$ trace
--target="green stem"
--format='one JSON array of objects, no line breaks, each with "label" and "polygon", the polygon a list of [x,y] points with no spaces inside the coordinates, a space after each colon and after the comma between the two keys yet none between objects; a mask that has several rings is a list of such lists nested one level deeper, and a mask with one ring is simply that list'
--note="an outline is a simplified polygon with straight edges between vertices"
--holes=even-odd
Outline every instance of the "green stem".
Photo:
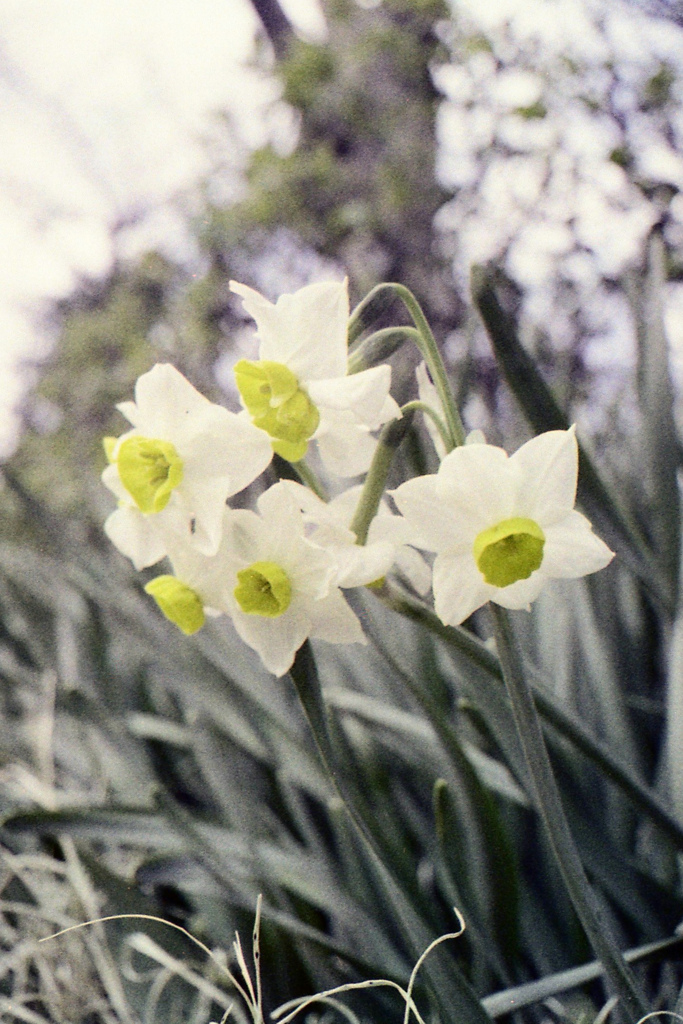
[{"label": "green stem", "polygon": [[348,345],[352,346],[358,339],[363,332],[367,329],[389,309],[393,302],[393,294],[389,285],[382,283],[374,287],[370,291],[353,310],[350,316],[347,329]]},{"label": "green stem", "polygon": [[[316,748],[326,776],[340,799],[396,914],[404,938],[413,955],[429,941],[422,918],[403,890],[394,864],[388,861],[379,839],[373,830],[372,821],[357,807],[346,781],[344,771],[340,770],[335,748],[335,734],[328,719],[314,657],[307,640],[299,650],[289,673],[313,736]],[[435,963],[425,965],[425,973],[443,1024],[453,1021],[466,1020],[471,1024],[491,1024],[475,994],[457,970],[443,970]]]},{"label": "green stem", "polygon": [[412,341],[419,345],[419,334],[415,328],[406,326],[384,328],[373,333],[366,338],[349,353],[347,368],[347,374],[357,373],[384,362],[392,356],[405,341]]},{"label": "green stem", "polygon": [[385,489],[388,472],[397,449],[411,425],[413,413],[409,411],[399,419],[394,420],[384,426],[380,434],[370,467],[367,473],[359,501],[350,528],[356,534],[357,544],[362,545],[366,544],[369,528],[376,514]]},{"label": "green stem", "polygon": [[556,860],[572,903],[595,953],[603,965],[605,972],[627,1015],[634,1023],[649,1013],[650,1009],[631,971],[601,918],[600,908],[586,876],[563,809],[542,733],[531,690],[524,673],[521,653],[507,613],[504,609],[492,603],[490,607],[494,623],[497,648],[517,730],[535,793],[537,809],[544,824],[547,838]]},{"label": "green stem", "polygon": [[420,350],[425,360],[440,399],[451,442],[446,446],[449,451],[454,447],[464,444],[465,438],[465,431],[450,388],[444,364],[433,334],[421,307],[409,289],[399,284],[392,284],[393,288],[408,310],[421,337]]},{"label": "green stem", "polygon": [[302,483],[306,486],[323,501],[328,502],[328,497],[324,487],[308,464],[303,460],[290,464]]},{"label": "green stem", "polygon": [[403,303],[410,314],[418,334],[414,339],[426,363],[440,399],[449,436],[448,451],[465,443],[465,431],[450,388],[444,364],[433,334],[421,307],[410,290],[403,285],[393,282],[377,285],[356,308],[349,320],[349,339],[355,339],[363,328],[365,315],[371,303],[377,303],[385,291],[393,292]]},{"label": "green stem", "polygon": [[401,407],[401,411],[404,415],[408,412],[421,412],[429,417],[433,421],[446,448],[448,451],[449,439],[445,423],[435,410],[427,403],[418,400],[414,400],[407,403]]}]

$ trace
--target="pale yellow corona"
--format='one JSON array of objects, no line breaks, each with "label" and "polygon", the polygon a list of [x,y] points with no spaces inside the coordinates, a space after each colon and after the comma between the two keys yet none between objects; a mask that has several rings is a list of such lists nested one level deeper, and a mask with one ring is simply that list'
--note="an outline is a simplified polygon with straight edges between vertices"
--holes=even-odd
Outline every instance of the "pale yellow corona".
[{"label": "pale yellow corona", "polygon": [[163,614],[187,635],[192,635],[204,625],[205,615],[202,601],[198,594],[189,586],[173,575],[161,575],[150,581],[144,588],[146,593],[153,597]]},{"label": "pale yellow corona", "polygon": [[542,564],[545,535],[537,523],[530,519],[515,517],[501,522],[479,533],[474,540],[474,557],[479,570],[487,583],[500,588],[506,587],[520,580],[528,579]]},{"label": "pale yellow corona", "polygon": [[292,371],[284,364],[268,360],[252,361],[241,359],[235,366],[234,371],[238,389],[254,424],[271,435],[273,450],[287,460],[293,462],[300,461],[305,456],[309,441],[318,426],[320,418],[318,411]]},{"label": "pale yellow corona", "polygon": [[292,590],[289,578],[284,570],[274,562],[260,561],[237,573],[238,584],[234,591],[234,596],[243,612],[268,618],[276,618],[283,614],[291,604]]},{"label": "pale yellow corona", "polygon": [[183,477],[183,464],[173,444],[167,441],[137,436],[132,436],[122,442],[116,455],[116,463],[121,482],[142,513],[149,514],[160,512],[167,505],[173,491],[181,482]]}]

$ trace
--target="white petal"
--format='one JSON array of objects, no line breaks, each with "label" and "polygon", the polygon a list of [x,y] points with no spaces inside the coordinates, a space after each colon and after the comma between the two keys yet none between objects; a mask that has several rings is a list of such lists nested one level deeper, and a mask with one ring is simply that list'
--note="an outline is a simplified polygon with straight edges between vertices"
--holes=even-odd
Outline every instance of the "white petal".
[{"label": "white petal", "polygon": [[397,569],[420,595],[424,595],[430,590],[432,573],[431,567],[419,553],[411,547],[412,531],[408,521],[401,516],[392,514],[383,501],[371,524],[368,533],[368,545],[384,541],[392,545],[395,551],[394,562]]},{"label": "white petal", "polygon": [[104,523],[104,531],[115,546],[132,561],[138,571],[159,562],[167,553],[166,546],[163,536],[147,517],[134,507],[122,507],[111,513]]},{"label": "white petal", "polygon": [[337,565],[331,553],[323,550],[305,540],[301,540],[296,553],[297,559],[288,563],[284,558],[280,561],[276,550],[273,560],[283,565],[289,576],[296,594],[304,596],[308,600],[318,601],[326,597],[337,574]]},{"label": "white petal", "polygon": [[292,294],[281,296],[274,305],[252,288],[230,281],[231,290],[242,297],[245,310],[255,319],[260,343],[260,358],[286,364],[302,381],[345,376],[347,360],[347,333],[349,313],[347,280],[343,282],[326,282],[307,286]]},{"label": "white petal", "polygon": [[[359,373],[334,379],[316,380],[307,383],[307,390],[311,399],[318,408],[322,417],[324,409],[330,409],[338,411],[350,410],[358,421],[371,430],[377,429],[383,423],[400,415],[400,410],[393,400],[387,404],[391,382],[391,367],[385,364]],[[324,429],[322,422],[318,432]]]},{"label": "white petal", "polygon": [[321,409],[321,425],[316,439],[320,457],[326,469],[330,474],[344,478],[356,476],[367,471],[371,463],[377,443],[366,427],[360,425],[350,411],[340,412],[329,409]]},{"label": "white petal", "polygon": [[[462,533],[449,506],[443,502],[438,486],[437,474],[432,474],[414,478],[405,482],[396,489],[389,492],[408,525],[410,532],[406,540],[417,547],[433,551],[440,551],[450,549],[461,542]],[[476,534],[472,533],[472,541]]]},{"label": "white petal", "polygon": [[335,589],[322,601],[318,602],[309,609],[312,621],[310,636],[332,643],[367,643],[358,619],[346,602],[340,591]]},{"label": "white petal", "polygon": [[475,444],[458,447],[447,455],[441,462],[437,476],[437,490],[440,503],[445,504],[454,520],[454,527],[465,542],[467,538],[473,539],[480,531],[518,514],[515,503],[517,495],[517,475],[510,467],[508,458],[503,449],[487,444]]},{"label": "white petal", "polygon": [[148,437],[171,440],[179,434],[187,421],[201,414],[211,404],[207,398],[199,393],[175,367],[169,364],[156,364],[152,369],[138,378],[135,389],[135,394],[137,409],[135,416],[137,428]]},{"label": "white petal", "polygon": [[487,602],[496,588],[486,584],[474,561],[473,555],[469,552],[461,555],[442,554],[437,556],[433,570],[433,588],[436,613],[446,625],[459,625],[473,612]]},{"label": "white petal", "polygon": [[[262,551],[263,524],[259,516],[254,511],[243,509],[228,510],[230,514],[224,518],[223,529],[223,545],[235,572],[251,564],[256,561],[263,560]],[[233,590],[236,583],[236,579],[231,585]]]},{"label": "white petal", "polygon": [[578,468],[578,447],[573,426],[567,431],[549,431],[534,437],[510,457],[510,464],[520,472],[520,483],[517,501],[517,515],[529,517],[543,527],[555,521],[574,506],[576,492]]},{"label": "white petal", "polygon": [[369,542],[387,541],[397,546],[411,543],[412,531],[407,520],[401,516],[391,513],[382,502],[377,513],[370,526],[368,536]]},{"label": "white petal", "polygon": [[120,479],[116,464],[109,464],[104,469],[101,476],[102,481],[117,498],[121,502],[130,505],[134,504],[131,496],[124,486]]},{"label": "white petal", "polygon": [[394,560],[395,544],[381,539],[359,546],[354,535],[344,524],[351,521],[361,489],[357,487],[351,488],[328,503],[324,502],[303,486],[290,481],[283,481],[276,486],[286,488],[296,501],[299,508],[305,508],[309,514],[304,516],[313,530],[310,539],[313,544],[329,552],[337,566],[336,585],[345,588],[365,585],[382,577],[388,572]]},{"label": "white petal", "polygon": [[238,635],[259,654],[263,663],[268,670],[277,676],[282,676],[291,668],[296,652],[310,633],[310,620],[306,610],[290,607],[285,613],[276,618],[267,618],[257,615],[248,615],[239,610],[233,612],[232,619]]},{"label": "white petal", "polygon": [[253,425],[248,416],[233,413],[218,405],[210,405],[203,416],[195,422],[195,431],[180,454],[184,461],[182,487],[192,480],[192,485],[201,478],[220,480],[223,493],[223,501],[242,490],[254,481],[271,462],[273,453],[270,438],[266,433]]},{"label": "white petal", "polygon": [[504,588],[492,587],[493,593],[489,599],[502,606],[511,609],[524,609],[528,610],[530,605],[539,595],[546,583],[548,578],[545,573],[538,571],[533,573],[528,579],[519,581]]},{"label": "white petal", "polygon": [[260,558],[274,561],[286,568],[288,572],[297,571],[308,561],[318,566],[316,549],[311,549],[304,538],[305,522],[295,497],[280,483],[271,487],[260,496],[257,503],[260,516],[260,538],[259,542]]},{"label": "white petal", "polygon": [[210,557],[204,556],[185,538],[176,536],[172,538],[167,534],[168,549],[175,576],[192,588],[200,597],[204,605],[212,607],[215,614],[220,614],[225,605],[225,594],[226,580],[230,574],[230,567],[223,553]]},{"label": "white petal", "polygon": [[308,541],[304,535],[304,519],[298,507],[296,494],[281,481],[270,488],[259,497],[258,504],[260,515],[249,521],[248,528],[251,539],[251,561],[263,560],[274,561],[286,571],[296,596],[316,600],[326,596],[337,571],[336,561],[329,552]]},{"label": "white petal", "polygon": [[388,394],[380,411],[379,416],[379,424],[381,425],[395,419],[403,417],[400,407],[393,397],[389,394]]},{"label": "white petal", "polygon": [[290,493],[296,503],[297,507],[315,522],[327,521],[328,517],[336,518],[333,512],[334,504],[337,498],[327,503],[317,496],[313,491],[301,484],[290,480],[283,480],[277,485]]},{"label": "white petal", "polygon": [[338,569],[336,579],[337,586],[347,588],[366,585],[376,581],[387,574],[394,562],[395,554],[395,546],[385,542],[379,542],[362,546],[353,543],[345,546],[338,546],[330,550],[337,563]]},{"label": "white petal", "polygon": [[[270,487],[259,496],[257,503],[258,509],[261,516],[270,518],[276,523],[284,519],[293,527],[298,534],[303,535],[303,521],[301,517],[299,503],[301,496],[297,488],[302,486],[289,481],[280,481]],[[314,494],[312,496],[316,501],[320,500]],[[302,487],[301,490],[308,490]]]},{"label": "white petal", "polygon": [[577,511],[573,510],[561,520],[544,529],[546,539],[541,570],[544,575],[555,578],[577,578],[597,571],[609,564],[615,554],[593,532],[590,522]]},{"label": "white petal", "polygon": [[321,520],[316,524],[313,517],[305,517],[307,521],[307,526],[313,528],[308,538],[319,547],[333,551],[339,548],[347,548],[356,546],[356,535],[350,530],[331,518]]},{"label": "white petal", "polygon": [[124,401],[116,405],[117,410],[121,412],[124,416],[134,427],[137,426],[138,411],[135,402],[129,401]]},{"label": "white petal", "polygon": [[344,524],[348,526],[351,522],[355,513],[362,490],[362,484],[356,484],[346,489],[335,496],[327,503],[326,507],[334,512]]},{"label": "white petal", "polygon": [[176,489],[173,493],[167,509],[172,509],[182,514],[193,543],[197,550],[206,556],[212,556],[217,552],[222,536],[223,515],[225,508],[225,486],[223,481],[210,478],[204,479],[199,478],[190,485]]}]

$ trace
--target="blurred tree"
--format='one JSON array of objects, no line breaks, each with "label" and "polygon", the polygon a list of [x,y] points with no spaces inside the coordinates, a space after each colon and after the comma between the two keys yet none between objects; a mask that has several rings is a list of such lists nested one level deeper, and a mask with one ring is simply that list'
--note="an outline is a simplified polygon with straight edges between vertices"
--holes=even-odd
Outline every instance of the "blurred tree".
[{"label": "blurred tree", "polygon": [[116,265],[104,281],[85,283],[51,311],[50,322],[57,339],[51,356],[38,369],[38,383],[25,403],[23,439],[8,469],[27,491],[39,495],[53,511],[81,520],[94,508],[101,519],[96,473],[104,465],[100,439],[105,432],[120,432],[123,423],[112,404],[129,396],[136,377],[158,359],[172,359],[200,387],[215,393],[214,364],[229,348],[231,334],[242,322],[226,285],[231,276],[271,292],[283,289],[270,283],[274,259],[283,273],[287,259],[293,269],[288,284],[297,288],[326,263],[349,275],[352,295],[357,299],[381,279],[402,280],[416,293],[441,338],[459,321],[461,305],[450,283],[450,260],[436,249],[432,220],[447,196],[435,179],[436,154],[435,123],[438,95],[430,75],[433,62],[446,56],[434,28],[448,13],[443,0],[391,0],[368,10],[349,0],[331,0],[325,5],[329,41],[315,44],[299,40],[275,0],[253,0],[276,57],[276,72],[282,82],[282,98],[295,115],[298,136],[292,151],[283,155],[272,144],[254,153],[246,170],[246,198],[227,207],[210,199],[211,187],[205,189],[197,224],[201,273],[174,266],[157,254],[148,254],[135,265]]},{"label": "blurred tree", "polygon": [[[683,178],[679,103],[682,63],[675,45],[679,29],[625,6],[577,0],[490,7],[463,0],[454,15],[442,0],[389,0],[370,6],[351,0],[326,0],[327,40],[316,44],[298,39],[276,0],[253,0],[268,42],[256,59],[281,81],[281,96],[273,103],[280,136],[251,155],[245,165],[243,199],[227,203],[216,198],[221,169],[199,190],[191,228],[200,256],[192,268],[175,266],[154,253],[131,265],[116,265],[105,281],[87,283],[53,311],[54,352],[41,368],[26,407],[24,436],[10,470],[27,489],[79,521],[99,493],[95,472],[101,467],[100,433],[124,426],[104,410],[129,395],[140,368],[170,358],[199,386],[217,395],[217,379],[227,381],[244,319],[227,286],[232,276],[274,297],[325,273],[348,274],[354,300],[382,279],[400,280],[416,293],[461,382],[466,422],[496,437],[502,420],[512,424],[511,445],[523,439],[478,322],[464,315],[470,263],[494,259],[503,265],[514,286],[509,292],[525,344],[541,362],[566,411],[600,441],[618,431],[633,437],[632,366],[637,326],[622,277],[639,269],[644,239],[659,224],[665,242],[668,280],[680,279],[683,207],[677,197]],[[400,398],[413,360],[403,353],[397,362],[396,391]],[[577,31],[558,34],[558,11]],[[225,116],[225,144],[237,148],[233,129]]]},{"label": "blurred tree", "polygon": [[[632,440],[638,427],[633,408],[633,353],[636,347],[636,321],[623,280],[632,272],[642,276],[644,243],[652,229],[660,228],[666,245],[668,281],[679,280],[683,222],[679,191],[683,183],[681,103],[681,30],[628,4],[610,4],[592,0],[559,0],[485,6],[464,0],[442,36],[452,58],[437,69],[436,82],[445,97],[439,109],[439,178],[453,195],[437,216],[443,244],[453,254],[456,288],[466,292],[471,264],[493,260],[503,267],[517,289],[513,305],[526,345],[541,362],[569,415],[602,443],[618,433]],[[500,422],[501,391],[491,376],[487,386],[477,388],[469,424],[488,431]],[[453,350],[464,361],[478,359],[480,380],[487,353],[480,335],[454,338]]]}]

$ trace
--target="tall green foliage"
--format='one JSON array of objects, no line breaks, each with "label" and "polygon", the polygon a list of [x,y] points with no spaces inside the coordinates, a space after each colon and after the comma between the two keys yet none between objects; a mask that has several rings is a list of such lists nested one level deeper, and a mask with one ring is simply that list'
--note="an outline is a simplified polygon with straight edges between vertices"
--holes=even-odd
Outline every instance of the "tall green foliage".
[{"label": "tall green foliage", "polygon": [[[157,360],[173,362],[213,399],[221,396],[214,371],[242,324],[226,288],[231,276],[264,288],[279,275],[297,287],[314,267],[347,271],[357,297],[383,277],[394,277],[416,292],[441,343],[455,326],[477,323],[450,286],[449,261],[435,246],[434,216],[446,197],[434,178],[436,94],[429,70],[448,56],[434,28],[449,14],[437,0],[389,0],[373,9],[337,0],[325,6],[331,34],[324,45],[294,41],[278,65],[285,99],[298,115],[298,142],[287,156],[270,147],[252,155],[244,201],[225,209],[206,200],[196,229],[203,265],[198,279],[155,254],[82,288],[56,311],[60,337],[31,396],[22,443],[7,468],[0,551],[0,634],[2,794],[7,871],[0,907],[6,940],[0,960],[0,999],[52,1020],[207,1020],[223,1013],[222,980],[179,935],[137,922],[110,922],[85,954],[68,945],[102,1002],[95,1007],[55,1000],[57,964],[10,957],[21,903],[46,932],[98,913],[160,913],[211,945],[229,949],[235,928],[248,936],[258,893],[263,893],[262,962],[267,1010],[297,995],[372,976],[406,983],[417,955],[435,936],[454,930],[454,904],[468,923],[464,937],[435,951],[415,995],[430,1021],[485,1020],[519,1006],[524,1014],[596,1015],[606,996],[543,836],[487,622],[480,614],[464,628],[446,629],[415,597],[396,590],[359,598],[369,649],[312,649],[350,794],[371,835],[370,850],[394,865],[393,889],[330,786],[290,679],[271,679],[228,627],[215,623],[188,640],[157,616],[126,563],[102,541],[101,435],[122,430],[113,403],[129,398],[135,378]],[[678,440],[660,304],[674,237],[655,233],[628,283],[640,354],[629,400],[641,429],[618,488],[585,448],[579,499],[619,557],[600,577],[550,590],[517,626],[566,812],[605,918],[622,948],[629,949],[655,1005],[676,1007],[681,982],[675,930],[683,912],[678,862],[683,843],[680,809],[680,668]],[[500,395],[504,379],[522,411],[513,432],[546,430],[564,424],[573,390],[547,384],[571,380],[549,347],[521,344],[519,285],[483,269],[474,280],[474,300],[498,361],[473,346],[458,364],[462,394]],[[346,997],[361,1021],[396,1018],[403,1008],[394,992],[368,988]],[[32,866],[49,876],[49,883],[22,889],[20,873]],[[407,457],[424,465],[422,441],[411,433]],[[492,43],[468,34],[469,46],[490,54]],[[542,121],[540,106],[518,117]],[[661,86],[650,102],[666,104]]]}]

